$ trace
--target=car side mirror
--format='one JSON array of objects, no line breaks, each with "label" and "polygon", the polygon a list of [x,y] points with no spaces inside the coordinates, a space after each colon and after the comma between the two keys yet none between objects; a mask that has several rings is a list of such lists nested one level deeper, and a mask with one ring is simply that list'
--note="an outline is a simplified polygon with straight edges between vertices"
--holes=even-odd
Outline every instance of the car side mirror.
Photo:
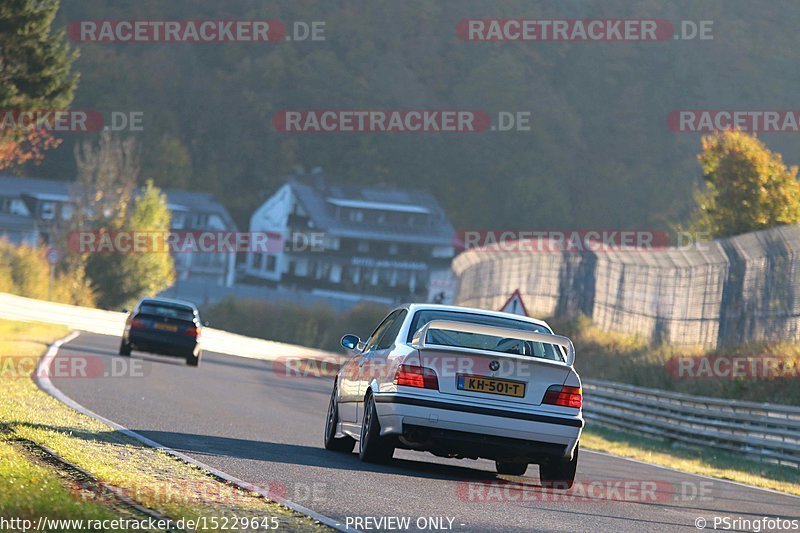
[{"label": "car side mirror", "polygon": [[130,312],[129,311],[127,308],[123,308],[121,312],[126,313],[126,314]]},{"label": "car side mirror", "polygon": [[341,343],[342,346],[349,350],[353,350],[357,349],[361,342],[358,336],[350,334],[342,336]]}]

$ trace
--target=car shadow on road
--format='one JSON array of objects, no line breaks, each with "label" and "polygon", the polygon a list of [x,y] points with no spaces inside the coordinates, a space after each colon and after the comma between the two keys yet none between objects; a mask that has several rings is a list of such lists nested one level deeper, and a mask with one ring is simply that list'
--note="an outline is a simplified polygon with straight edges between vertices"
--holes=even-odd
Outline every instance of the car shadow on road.
[{"label": "car shadow on road", "polygon": [[495,474],[467,467],[420,462],[396,458],[386,465],[376,465],[360,461],[356,453],[342,453],[332,452],[320,447],[204,435],[144,430],[135,430],[138,434],[183,453],[214,457],[231,457],[241,459],[356,471],[380,472],[424,478],[451,480],[486,480],[495,478]]}]

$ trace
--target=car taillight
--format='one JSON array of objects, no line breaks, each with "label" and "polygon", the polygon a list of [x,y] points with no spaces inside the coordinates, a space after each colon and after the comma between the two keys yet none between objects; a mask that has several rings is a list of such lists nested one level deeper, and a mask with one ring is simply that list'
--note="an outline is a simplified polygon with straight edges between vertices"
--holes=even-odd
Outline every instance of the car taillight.
[{"label": "car taillight", "polygon": [[197,337],[199,334],[199,328],[193,327],[189,327],[191,328],[187,328],[184,332],[185,335],[193,337]]},{"label": "car taillight", "polygon": [[134,328],[145,328],[149,327],[147,322],[146,322],[142,320],[135,319],[131,321],[131,327]]},{"label": "car taillight", "polygon": [[576,408],[580,409],[582,406],[582,391],[580,387],[573,387],[567,386],[553,385],[548,388],[545,394],[542,403],[545,404]]},{"label": "car taillight", "polygon": [[394,379],[394,384],[420,388],[433,389],[438,390],[438,379],[434,370],[425,367],[406,365],[401,365],[396,372]]}]

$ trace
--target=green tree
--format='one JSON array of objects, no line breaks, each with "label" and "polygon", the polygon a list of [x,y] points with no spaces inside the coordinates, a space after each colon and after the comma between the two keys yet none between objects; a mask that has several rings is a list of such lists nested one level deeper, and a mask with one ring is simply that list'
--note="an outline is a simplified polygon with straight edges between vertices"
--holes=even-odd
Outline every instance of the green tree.
[{"label": "green tree", "polygon": [[[134,193],[140,170],[139,153],[134,138],[118,138],[104,131],[96,144],[87,140],[75,149],[75,155],[78,168],[78,186],[72,195],[76,204],[71,225],[72,231],[120,232],[152,232],[166,234],[170,227],[170,216],[166,198],[150,180],[139,194]],[[121,253],[116,250],[82,254],[66,258],[68,262],[84,264],[86,277],[95,291],[99,307],[115,309],[129,304],[145,295],[153,295],[174,283],[174,262],[167,251]]]},{"label": "green tree", "polygon": [[[123,253],[116,252],[89,254],[86,261],[86,273],[98,295],[98,303],[101,307],[114,309],[130,305],[143,296],[153,296],[174,283],[174,262],[168,251],[156,251]],[[170,216],[165,195],[149,179],[144,190],[136,197],[130,214],[118,230],[133,233],[145,232],[166,235],[170,227]]]},{"label": "green tree", "polygon": [[[125,268],[127,275],[124,286],[124,292],[129,296],[129,300],[134,300],[147,295],[153,296],[157,293],[171,286],[175,280],[173,259],[169,252],[165,250],[148,253],[132,254]],[[152,180],[148,180],[144,189],[136,198],[128,225],[132,232],[152,232],[165,236],[170,229],[170,212],[168,208],[166,196],[153,184]]]},{"label": "green tree", "polygon": [[800,184],[797,179],[798,167],[785,165],[780,154],[772,152],[756,137],[740,131],[725,131],[702,137],[702,153],[697,156],[703,170],[706,189],[696,194],[697,209],[692,222],[692,230],[708,232],[715,239],[773,227],[800,222]]},{"label": "green tree", "polygon": [[[78,75],[71,72],[71,67],[77,56],[77,51],[70,48],[66,41],[63,29],[51,34],[51,26],[61,3],[57,0],[4,0],[0,5],[0,109],[20,111],[39,110],[65,110],[71,102],[78,80]],[[48,133],[41,131],[24,131],[20,128],[2,128],[0,132],[0,169],[32,160],[40,161],[42,151],[58,145]]]}]

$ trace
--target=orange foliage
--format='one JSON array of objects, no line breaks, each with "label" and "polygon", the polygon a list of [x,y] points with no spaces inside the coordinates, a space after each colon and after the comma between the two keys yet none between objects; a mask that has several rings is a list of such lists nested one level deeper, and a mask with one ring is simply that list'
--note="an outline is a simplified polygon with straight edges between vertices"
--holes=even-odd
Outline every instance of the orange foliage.
[{"label": "orange foliage", "polygon": [[34,128],[23,132],[0,132],[0,170],[14,166],[18,166],[30,162],[37,164],[44,158],[44,151],[54,148],[60,145],[62,141],[54,137],[47,131],[43,129]]}]

